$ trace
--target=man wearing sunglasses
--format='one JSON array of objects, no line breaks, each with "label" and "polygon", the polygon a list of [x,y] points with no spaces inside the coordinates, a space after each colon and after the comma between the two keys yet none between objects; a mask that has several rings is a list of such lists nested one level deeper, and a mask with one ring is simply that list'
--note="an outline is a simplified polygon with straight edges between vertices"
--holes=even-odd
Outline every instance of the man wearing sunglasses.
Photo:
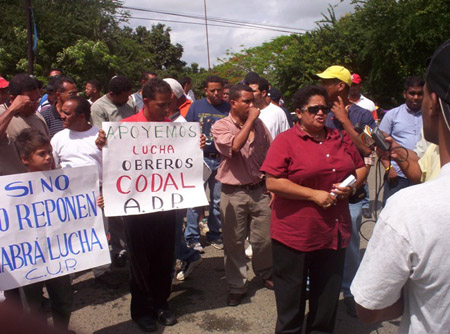
[{"label": "man wearing sunglasses", "polygon": [[[335,65],[328,67],[324,72],[316,74],[321,80],[322,86],[326,89],[329,96],[329,100],[332,105],[331,111],[327,117],[326,126],[341,131],[345,130],[352,139],[354,143],[363,157],[368,156],[372,150],[363,143],[359,138],[355,127],[363,128],[367,125],[373,129],[377,126],[370,111],[350,102],[349,97],[349,90],[352,84],[352,77],[350,71],[344,67]],[[360,260],[360,240],[359,231],[362,221],[362,202],[363,196],[359,202],[349,204],[352,223],[352,236],[346,250],[344,271],[342,285],[342,290],[344,297],[344,302],[347,312],[351,316],[356,317],[356,313],[354,299],[350,291],[350,286],[359,266]],[[367,178],[371,166],[366,161],[365,178]]]}]

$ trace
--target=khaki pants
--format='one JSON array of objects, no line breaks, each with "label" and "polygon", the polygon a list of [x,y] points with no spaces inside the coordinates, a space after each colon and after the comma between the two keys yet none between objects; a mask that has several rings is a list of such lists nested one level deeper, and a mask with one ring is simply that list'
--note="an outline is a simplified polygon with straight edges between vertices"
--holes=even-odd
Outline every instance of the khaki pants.
[{"label": "khaki pants", "polygon": [[265,185],[255,189],[245,189],[233,186],[223,184],[222,189],[220,206],[222,221],[222,231],[224,246],[225,273],[228,286],[229,293],[246,293],[248,283],[247,274],[247,261],[245,253],[245,240],[249,235],[249,240],[253,251],[252,264],[255,274],[263,279],[267,279],[271,277],[272,273],[272,256],[270,232],[270,225],[271,211],[269,206],[270,198],[266,191]]}]

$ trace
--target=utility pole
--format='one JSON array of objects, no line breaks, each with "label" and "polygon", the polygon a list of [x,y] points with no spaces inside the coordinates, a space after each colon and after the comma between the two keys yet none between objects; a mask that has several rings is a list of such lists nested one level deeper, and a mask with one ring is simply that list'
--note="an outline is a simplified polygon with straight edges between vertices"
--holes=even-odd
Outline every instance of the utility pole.
[{"label": "utility pole", "polygon": [[207,50],[208,64],[208,72],[210,69],[210,61],[209,44],[208,30],[207,17],[206,0],[204,0],[204,7],[205,19],[206,37]]},{"label": "utility pole", "polygon": [[31,9],[31,0],[25,0],[26,25],[27,31],[27,48],[28,70],[28,74],[32,75],[33,73],[33,59],[32,38],[32,30]]}]

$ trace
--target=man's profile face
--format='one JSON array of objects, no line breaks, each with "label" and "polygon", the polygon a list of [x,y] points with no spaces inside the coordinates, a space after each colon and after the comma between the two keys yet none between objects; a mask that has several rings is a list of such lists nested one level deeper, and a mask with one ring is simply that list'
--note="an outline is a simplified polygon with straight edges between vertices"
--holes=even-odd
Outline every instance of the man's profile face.
[{"label": "man's profile face", "polygon": [[263,107],[263,105],[265,101],[265,96],[264,91],[261,91],[258,84],[250,84],[249,87],[253,90],[254,100],[254,104],[258,107]]},{"label": "man's profile face", "polygon": [[91,98],[93,97],[96,91],[96,90],[95,86],[91,85],[93,84],[87,83],[85,89],[85,93],[86,97]]},{"label": "man's profile face", "polygon": [[413,110],[414,111],[418,111],[421,109],[422,101],[424,97],[424,91],[423,87],[419,86],[411,86],[405,91],[404,91],[403,95],[405,99],[405,102],[409,109]]},{"label": "man's profile face", "polygon": [[423,130],[425,139],[433,143],[438,144],[438,131],[437,127],[438,121],[439,120],[431,118],[431,114],[433,106],[433,102],[431,93],[430,93],[426,83],[423,89],[424,93],[422,103],[422,108]]},{"label": "man's profile face", "polygon": [[340,91],[340,82],[339,82],[334,79],[321,79],[321,85],[327,92],[329,99],[330,103],[338,100],[338,98]]},{"label": "man's profile face", "polygon": [[167,117],[172,100],[172,93],[156,93],[154,99],[145,98],[143,99],[144,103],[144,114],[148,121],[163,121]]},{"label": "man's profile face", "polygon": [[217,105],[222,103],[223,93],[223,87],[222,83],[218,82],[209,82],[208,81],[207,86],[205,89],[206,97],[209,103],[213,105]]},{"label": "man's profile face", "polygon": [[78,104],[74,101],[68,101],[64,103],[62,107],[61,118],[63,121],[63,127],[66,128],[70,129],[74,129],[74,125],[76,125],[80,120],[79,118],[83,116],[81,116],[76,114],[75,110]]},{"label": "man's profile face", "polygon": [[4,87],[6,88],[0,88],[0,104],[2,104],[6,102],[8,95],[8,87]]},{"label": "man's profile face", "polygon": [[131,94],[131,90],[122,92],[119,94],[110,93],[110,98],[113,103],[114,104],[119,106],[123,105],[128,102],[129,97]]}]

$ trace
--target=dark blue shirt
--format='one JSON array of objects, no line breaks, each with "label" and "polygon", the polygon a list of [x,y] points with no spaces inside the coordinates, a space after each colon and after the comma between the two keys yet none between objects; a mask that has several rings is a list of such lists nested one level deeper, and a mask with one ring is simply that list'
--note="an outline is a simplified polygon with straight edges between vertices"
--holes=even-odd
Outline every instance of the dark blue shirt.
[{"label": "dark blue shirt", "polygon": [[211,133],[211,129],[213,125],[216,121],[228,116],[231,107],[229,103],[224,101],[218,105],[213,105],[208,102],[206,98],[200,99],[202,100],[197,100],[191,105],[187,114],[185,118],[188,122],[199,122],[203,133],[206,137],[206,145],[204,150],[204,154],[215,153],[219,154],[214,144],[213,136]]},{"label": "dark blue shirt", "polygon": [[[363,128],[367,125],[373,129],[376,127],[376,123],[370,111],[360,107],[356,104],[352,104],[348,110],[348,115],[349,119],[355,128],[356,127]],[[332,111],[328,116],[326,122],[326,126],[334,129],[343,130],[343,127],[340,122],[336,119]]]}]

